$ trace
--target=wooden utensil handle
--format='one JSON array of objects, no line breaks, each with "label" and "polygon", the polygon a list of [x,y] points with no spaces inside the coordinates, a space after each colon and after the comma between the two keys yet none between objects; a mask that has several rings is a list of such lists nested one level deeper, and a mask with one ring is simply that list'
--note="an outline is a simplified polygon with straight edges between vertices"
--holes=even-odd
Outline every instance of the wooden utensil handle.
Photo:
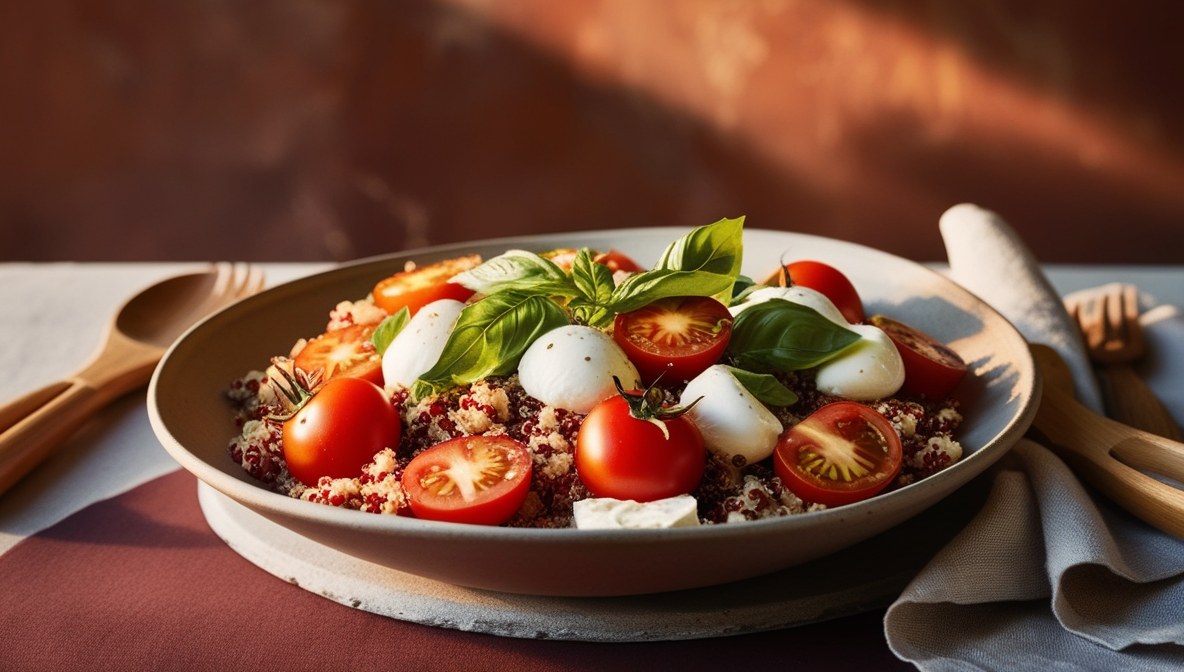
[{"label": "wooden utensil handle", "polygon": [[1075,451],[1059,446],[1052,446],[1054,450],[1084,479],[1126,510],[1148,523],[1179,538],[1184,539],[1184,491],[1161,482],[1119,461],[1094,454]]},{"label": "wooden utensil handle", "polygon": [[1112,417],[1122,423],[1176,441],[1184,441],[1184,436],[1173,418],[1155,394],[1129,364],[1113,364],[1099,369],[1099,378],[1102,385],[1106,405]]},{"label": "wooden utensil handle", "polygon": [[1041,405],[1033,425],[1048,437],[1052,448],[1080,476],[1128,511],[1164,531],[1184,539],[1184,491],[1154,479],[1138,470],[1143,469],[1184,482],[1184,445],[1122,424],[1094,413],[1054,386],[1046,386],[1042,394]]},{"label": "wooden utensil handle", "polygon": [[71,383],[64,381],[60,381],[28,393],[0,407],[0,434],[44,405],[70,387]]},{"label": "wooden utensil handle", "polygon": [[101,393],[80,380],[74,380],[51,386],[45,390],[62,385],[67,386],[46,403],[11,426],[0,435],[0,494],[4,493],[16,482],[52,453],[88,419],[110,399],[110,395]]}]

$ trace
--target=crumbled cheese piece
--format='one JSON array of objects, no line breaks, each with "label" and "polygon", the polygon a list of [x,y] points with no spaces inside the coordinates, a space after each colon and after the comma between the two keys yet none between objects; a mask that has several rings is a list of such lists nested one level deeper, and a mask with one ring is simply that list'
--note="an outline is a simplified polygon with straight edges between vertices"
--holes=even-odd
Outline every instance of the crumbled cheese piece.
[{"label": "crumbled cheese piece", "polygon": [[910,461],[910,466],[919,470],[938,471],[955,463],[961,459],[963,452],[960,443],[954,440],[948,435],[940,434],[929,439],[924,448],[915,454]]},{"label": "crumbled cheese piece", "polygon": [[696,500],[689,494],[643,503],[627,500],[604,498],[585,499],[574,503],[575,526],[580,529],[641,529],[687,527],[699,525]]},{"label": "crumbled cheese piece", "polygon": [[808,510],[805,503],[788,489],[783,489],[779,498],[775,498],[772,493],[760,479],[752,475],[745,475],[740,495],[729,499],[731,506],[725,523],[735,523],[802,513]]},{"label": "crumbled cheese piece", "polygon": [[898,410],[888,403],[882,403],[875,407],[877,411],[887,418],[901,437],[907,439],[915,435],[919,420],[924,416],[924,408],[917,404],[911,403],[906,404],[908,412],[902,409]]},{"label": "crumbled cheese piece", "polygon": [[316,486],[308,488],[301,494],[300,499],[312,502],[353,509],[359,509],[363,505],[358,479],[350,478],[342,478],[332,479],[328,477],[322,477]]},{"label": "crumbled cheese piece", "polygon": [[387,316],[386,312],[374,304],[372,300],[355,301],[340,301],[330,313],[329,320],[326,331],[338,329],[355,325],[367,325],[381,323]]},{"label": "crumbled cheese piece", "polygon": [[963,417],[955,407],[944,407],[938,412],[936,417],[940,421],[951,423],[960,423]]},{"label": "crumbled cheese piece", "polygon": [[463,408],[449,411],[448,416],[462,433],[466,435],[486,434],[494,425],[494,420],[480,407],[474,408]]},{"label": "crumbled cheese piece", "polygon": [[566,452],[562,452],[553,454],[547,458],[545,465],[542,470],[543,474],[550,478],[557,478],[570,472],[574,461],[573,454]]}]

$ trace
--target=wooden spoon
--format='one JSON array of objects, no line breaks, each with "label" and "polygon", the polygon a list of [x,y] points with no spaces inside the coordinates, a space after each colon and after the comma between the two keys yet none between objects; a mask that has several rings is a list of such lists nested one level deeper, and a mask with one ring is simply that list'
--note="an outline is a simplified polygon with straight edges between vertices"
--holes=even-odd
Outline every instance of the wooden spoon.
[{"label": "wooden spoon", "polygon": [[1049,446],[1082,478],[1131,513],[1164,531],[1184,540],[1184,491],[1146,475],[1144,470],[1184,483],[1184,444],[1133,428],[1095,413],[1074,399],[1072,374],[1058,354],[1047,346],[1034,344],[1030,347],[1043,375],[1043,390],[1039,408],[1033,426],[1048,439]]},{"label": "wooden spoon", "polygon": [[262,273],[249,267],[238,269],[229,264],[220,264],[202,272],[172,277],[149,287],[125,302],[108,327],[104,341],[86,365],[71,377],[27,394],[0,408],[0,495],[53,452],[97,411],[119,396],[145,385],[166,349],[190,326],[201,318],[230,303],[258,291],[263,285]]}]

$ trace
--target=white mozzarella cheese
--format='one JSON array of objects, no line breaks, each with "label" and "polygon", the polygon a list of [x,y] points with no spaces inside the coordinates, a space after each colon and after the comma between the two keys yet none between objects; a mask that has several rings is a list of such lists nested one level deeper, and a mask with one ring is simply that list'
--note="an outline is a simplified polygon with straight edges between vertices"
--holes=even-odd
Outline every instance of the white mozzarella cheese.
[{"label": "white mozzarella cheese", "polygon": [[699,399],[688,415],[700,431],[708,449],[726,456],[742,456],[748,464],[760,461],[772,454],[782,430],[782,424],[771,411],[748,391],[724,365],[713,365],[690,381],[681,396],[680,405],[687,405]]},{"label": "white mozzarella cheese", "polygon": [[392,341],[383,355],[382,367],[385,385],[389,388],[400,386],[408,388],[424,373],[431,369],[437,362],[459,315],[465,303],[450,299],[442,299],[423,306]]},{"label": "white mozzarella cheese", "polygon": [[867,401],[888,397],[897,392],[903,384],[905,377],[904,365],[899,353],[888,336],[877,327],[869,325],[851,325],[851,329],[860,334],[861,340],[837,357],[818,366],[815,381],[818,390],[854,400]]},{"label": "white mozzarella cheese", "polygon": [[548,332],[531,344],[522,357],[519,366],[519,382],[525,392],[551,406],[587,414],[599,402],[617,393],[613,379],[615,375],[627,390],[640,386],[640,378],[636,368],[609,335],[595,328],[579,325],[568,325]]},{"label": "white mozzarella cheese", "polygon": [[643,503],[607,498],[584,499],[574,503],[575,526],[580,529],[642,529],[688,527],[699,526],[696,500],[691,495],[681,495],[675,497]]}]

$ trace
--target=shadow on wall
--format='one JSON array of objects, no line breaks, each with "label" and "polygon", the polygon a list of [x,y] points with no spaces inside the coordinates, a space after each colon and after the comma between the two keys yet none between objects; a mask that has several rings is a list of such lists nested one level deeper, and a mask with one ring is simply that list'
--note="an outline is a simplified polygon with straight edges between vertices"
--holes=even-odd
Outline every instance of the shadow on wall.
[{"label": "shadow on wall", "polygon": [[1141,3],[1141,11],[1061,0],[1030,7],[1000,0],[942,3],[873,0],[667,3],[657,0],[347,2],[173,3],[107,2],[6,3],[0,15],[0,260],[341,260],[432,244],[534,232],[699,224],[745,214],[751,227],[800,231],[856,241],[921,261],[944,258],[936,221],[945,207],[967,200],[995,209],[1012,221],[1046,262],[1184,263],[1184,96],[1177,85],[1184,62],[1165,33],[1184,19],[1176,3]]}]

